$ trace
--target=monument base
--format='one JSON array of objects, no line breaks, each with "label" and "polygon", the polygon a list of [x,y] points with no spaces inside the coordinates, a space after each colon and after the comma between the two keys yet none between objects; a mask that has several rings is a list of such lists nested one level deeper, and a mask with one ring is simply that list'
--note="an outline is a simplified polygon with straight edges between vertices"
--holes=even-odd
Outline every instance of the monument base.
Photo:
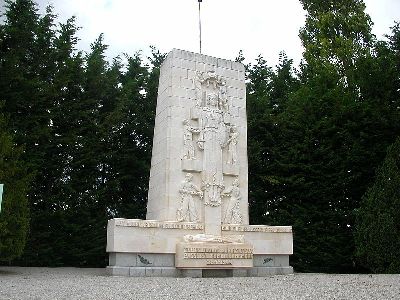
[{"label": "monument base", "polygon": [[107,269],[109,275],[114,276],[147,277],[191,277],[195,278],[216,277],[261,277],[275,275],[287,275],[293,273],[293,269],[289,264],[289,255],[254,255],[254,266],[249,268],[217,269],[210,268],[204,269],[184,269],[175,267],[175,254],[135,253],[109,253],[109,265]]},{"label": "monument base", "polygon": [[[107,250],[109,258],[108,274],[115,276],[152,277],[257,277],[275,275],[284,275],[293,273],[293,269],[289,264],[289,256],[292,252],[292,228],[288,226],[242,225],[222,225],[220,243],[210,241],[202,242],[186,241],[198,237],[207,239],[209,235],[204,235],[204,225],[199,223],[168,221],[113,219],[108,222],[107,235]],[[241,237],[245,241],[242,243],[238,242]]]}]

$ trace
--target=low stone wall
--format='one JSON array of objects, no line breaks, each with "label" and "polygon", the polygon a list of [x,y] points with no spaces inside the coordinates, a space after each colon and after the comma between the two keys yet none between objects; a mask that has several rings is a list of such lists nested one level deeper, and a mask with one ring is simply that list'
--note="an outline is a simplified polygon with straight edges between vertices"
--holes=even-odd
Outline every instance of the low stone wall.
[{"label": "low stone wall", "polygon": [[175,254],[123,253],[110,253],[109,258],[109,265],[107,269],[109,275],[118,276],[147,277],[249,277],[260,277],[274,275],[285,275],[293,273],[293,269],[289,264],[289,255],[253,255],[253,267],[249,268],[233,269],[179,269],[175,267]]}]

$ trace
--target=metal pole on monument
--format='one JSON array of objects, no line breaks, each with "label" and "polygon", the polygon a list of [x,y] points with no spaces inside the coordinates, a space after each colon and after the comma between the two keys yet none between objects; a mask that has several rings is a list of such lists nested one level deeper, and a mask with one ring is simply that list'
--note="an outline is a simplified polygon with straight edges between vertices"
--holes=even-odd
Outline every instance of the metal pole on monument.
[{"label": "metal pole on monument", "polygon": [[202,0],[198,0],[199,14],[199,41],[200,51],[200,55],[202,52],[202,43],[201,26],[201,6]]}]

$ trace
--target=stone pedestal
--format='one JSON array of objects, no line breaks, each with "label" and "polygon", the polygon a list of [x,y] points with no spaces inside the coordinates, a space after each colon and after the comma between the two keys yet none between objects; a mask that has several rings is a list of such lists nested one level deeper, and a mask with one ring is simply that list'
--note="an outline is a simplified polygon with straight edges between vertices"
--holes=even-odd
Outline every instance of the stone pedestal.
[{"label": "stone pedestal", "polygon": [[107,232],[107,251],[109,255],[109,270],[111,275],[136,276],[188,276],[192,277],[231,276],[261,276],[293,273],[289,263],[289,255],[293,253],[292,227],[249,225],[248,210],[248,185],[246,96],[244,66],[240,63],[175,49],[168,54],[161,67],[155,123],[146,220],[113,219],[109,221]]}]

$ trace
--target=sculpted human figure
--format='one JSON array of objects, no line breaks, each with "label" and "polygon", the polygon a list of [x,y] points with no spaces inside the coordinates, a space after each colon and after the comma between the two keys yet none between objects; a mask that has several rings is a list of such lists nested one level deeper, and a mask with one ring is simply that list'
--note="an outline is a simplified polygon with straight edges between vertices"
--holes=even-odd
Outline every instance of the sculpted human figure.
[{"label": "sculpted human figure", "polygon": [[206,74],[207,86],[211,86],[209,85],[212,84],[214,89],[218,88],[217,87],[218,82],[219,84],[219,79],[214,70],[209,70]]},{"label": "sculpted human figure", "polygon": [[218,236],[207,234],[197,234],[195,235],[185,235],[183,239],[184,239],[185,242],[200,242],[219,243],[244,243],[244,236],[242,235],[222,236]]},{"label": "sculpted human figure", "polygon": [[194,80],[195,91],[196,95],[196,106],[199,107],[202,105],[202,84],[204,81],[203,73],[199,71],[196,71],[196,76]]},{"label": "sculpted human figure", "polygon": [[238,179],[235,179],[232,184],[232,186],[228,187],[222,192],[222,196],[228,196],[230,197],[227,204],[225,214],[223,219],[223,223],[228,224],[242,224],[243,220],[243,217],[240,210],[240,204],[241,196]]},{"label": "sculpted human figure", "polygon": [[219,206],[221,203],[221,196],[220,194],[223,188],[222,155],[222,150],[224,143],[225,126],[223,122],[223,112],[218,107],[218,93],[210,92],[207,96],[207,106],[202,108],[202,114],[200,120],[200,126],[201,130],[198,142],[199,148],[203,150],[204,156],[203,154],[202,188],[205,190],[204,195],[205,205],[212,206]]},{"label": "sculpted human figure", "polygon": [[208,95],[207,104],[210,109],[206,111],[205,116],[204,123],[204,127],[208,128],[219,129],[222,124],[223,119],[222,117],[222,113],[223,112],[218,109],[218,98],[217,94],[212,93]]},{"label": "sculpted human figure", "polygon": [[228,105],[227,90],[226,83],[225,81],[221,81],[219,88],[219,105],[221,109],[224,113],[227,113],[228,109]]},{"label": "sculpted human figure", "polygon": [[228,147],[228,153],[227,164],[236,164],[237,162],[237,149],[238,139],[239,133],[236,127],[237,126],[232,126],[230,130],[229,137],[227,141]]},{"label": "sculpted human figure", "polygon": [[183,158],[186,159],[193,160],[191,159],[196,159],[195,154],[195,149],[193,139],[193,133],[199,133],[200,131],[199,129],[191,126],[189,120],[185,119],[183,122],[184,126],[184,153]]},{"label": "sculpted human figure", "polygon": [[193,196],[199,196],[200,198],[204,197],[202,191],[192,182],[193,178],[192,174],[188,173],[183,181],[182,186],[179,192],[181,196],[181,205],[177,212],[177,221],[182,222],[182,221],[191,222],[199,222],[199,217],[194,201]]}]

